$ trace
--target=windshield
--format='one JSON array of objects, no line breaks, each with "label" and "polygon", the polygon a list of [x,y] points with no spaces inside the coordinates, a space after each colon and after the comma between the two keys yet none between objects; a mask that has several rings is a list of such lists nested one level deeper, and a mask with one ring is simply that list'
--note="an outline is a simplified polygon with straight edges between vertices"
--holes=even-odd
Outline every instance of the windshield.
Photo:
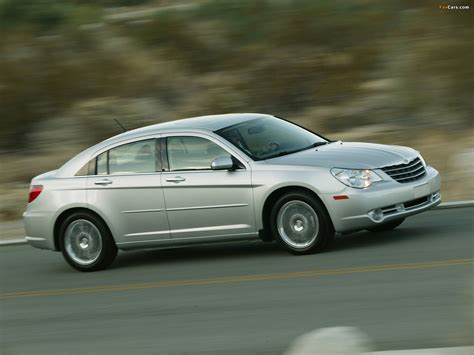
[{"label": "windshield", "polygon": [[215,132],[227,140],[255,160],[264,160],[293,153],[328,143],[326,140],[309,131],[287,121],[272,117],[264,117],[247,121],[234,125],[226,127]]}]

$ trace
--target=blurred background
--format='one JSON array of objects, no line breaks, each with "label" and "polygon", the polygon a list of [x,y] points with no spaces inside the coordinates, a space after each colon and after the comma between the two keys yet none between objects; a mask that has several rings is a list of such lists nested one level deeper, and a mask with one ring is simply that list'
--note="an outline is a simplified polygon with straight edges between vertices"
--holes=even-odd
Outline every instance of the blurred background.
[{"label": "blurred background", "polygon": [[[278,115],[303,125],[332,139],[375,142],[410,146],[422,152],[427,162],[442,172],[444,201],[474,199],[473,54],[473,10],[443,10],[441,2],[408,0],[387,1],[369,0],[173,0],[0,0],[0,222],[18,221],[25,207],[29,182],[33,176],[58,167],[81,150],[122,131],[112,119],[117,118],[127,129],[190,116],[235,112],[258,112]],[[462,2],[450,1],[451,5],[467,5]]]}]

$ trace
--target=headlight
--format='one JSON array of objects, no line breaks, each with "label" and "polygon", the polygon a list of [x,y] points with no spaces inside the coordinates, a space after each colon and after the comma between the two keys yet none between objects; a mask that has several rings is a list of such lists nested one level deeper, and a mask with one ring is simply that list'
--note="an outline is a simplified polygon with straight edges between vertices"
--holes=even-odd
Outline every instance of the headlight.
[{"label": "headlight", "polygon": [[382,178],[373,171],[366,169],[361,170],[357,169],[349,169],[333,168],[330,173],[338,180],[344,184],[350,187],[357,188],[366,188],[370,186],[375,182],[382,181]]}]

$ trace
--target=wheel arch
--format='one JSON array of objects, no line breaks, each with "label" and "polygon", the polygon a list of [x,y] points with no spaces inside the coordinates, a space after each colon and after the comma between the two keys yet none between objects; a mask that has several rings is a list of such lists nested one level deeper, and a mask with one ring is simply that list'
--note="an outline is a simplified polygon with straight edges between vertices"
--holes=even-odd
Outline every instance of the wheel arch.
[{"label": "wheel arch", "polygon": [[334,224],[332,220],[328,210],[326,206],[322,200],[315,191],[303,186],[293,185],[287,186],[280,187],[271,192],[266,198],[262,209],[261,214],[263,229],[259,232],[260,238],[264,241],[271,241],[275,239],[271,232],[270,223],[270,216],[272,208],[277,199],[283,195],[290,192],[301,192],[309,195],[313,197],[319,201],[323,207],[331,224],[332,229],[334,230]]},{"label": "wheel arch", "polygon": [[72,214],[80,212],[84,212],[93,215],[97,218],[102,221],[104,225],[108,230],[113,239],[113,235],[109,226],[102,216],[93,210],[85,207],[72,207],[65,210],[60,213],[56,219],[54,225],[53,229],[54,247],[56,251],[60,251],[60,245],[59,241],[60,235],[59,236],[60,229],[64,221]]}]

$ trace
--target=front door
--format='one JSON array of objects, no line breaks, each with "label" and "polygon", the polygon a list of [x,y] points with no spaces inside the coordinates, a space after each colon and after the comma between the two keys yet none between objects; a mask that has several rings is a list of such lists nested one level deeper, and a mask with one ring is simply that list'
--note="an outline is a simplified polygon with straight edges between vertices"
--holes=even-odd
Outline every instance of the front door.
[{"label": "front door", "polygon": [[237,170],[211,170],[211,163],[216,157],[232,155],[221,145],[210,137],[193,135],[167,136],[165,147],[168,167],[161,176],[172,239],[236,236],[256,235],[256,231],[250,170],[242,164]]}]

